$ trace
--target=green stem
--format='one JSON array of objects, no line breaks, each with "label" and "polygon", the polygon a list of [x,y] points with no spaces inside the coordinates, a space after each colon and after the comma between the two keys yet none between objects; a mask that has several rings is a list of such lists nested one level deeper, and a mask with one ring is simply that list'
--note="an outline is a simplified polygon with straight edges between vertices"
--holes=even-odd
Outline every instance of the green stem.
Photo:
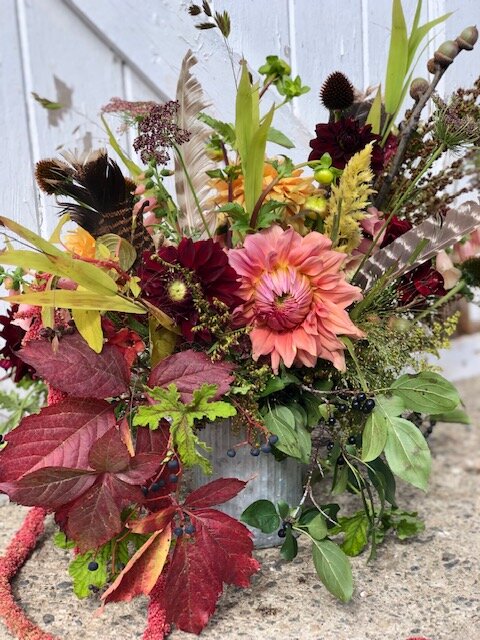
[{"label": "green stem", "polygon": [[175,150],[183,171],[188,184],[197,209],[203,224],[205,230],[209,238],[212,239],[212,235],[209,228],[204,215],[194,187],[180,150],[177,145],[173,145]]},{"label": "green stem", "polygon": [[354,347],[352,341],[346,336],[342,336],[341,340],[347,349],[350,355],[355,366],[359,381],[364,392],[369,393],[368,385],[355,354]]},{"label": "green stem", "polygon": [[452,298],[465,286],[465,282],[461,279],[458,283],[443,296],[441,298],[437,299],[435,303],[426,309],[415,318],[417,322],[421,320],[428,315],[434,310],[447,302]]}]

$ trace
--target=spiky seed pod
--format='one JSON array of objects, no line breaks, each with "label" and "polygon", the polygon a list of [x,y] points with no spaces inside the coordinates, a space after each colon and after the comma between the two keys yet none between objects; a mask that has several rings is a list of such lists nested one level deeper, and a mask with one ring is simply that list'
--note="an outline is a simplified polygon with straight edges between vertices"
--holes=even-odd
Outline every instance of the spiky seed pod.
[{"label": "spiky seed pod", "polygon": [[437,69],[437,64],[434,58],[432,58],[428,60],[427,65],[427,69],[429,73],[434,74],[436,74],[435,73]]},{"label": "spiky seed pod", "polygon": [[469,26],[462,31],[460,35],[456,38],[456,42],[460,49],[471,51],[478,40],[478,29],[474,26]]},{"label": "spiky seed pod", "polygon": [[322,103],[327,109],[331,111],[348,109],[354,103],[354,90],[353,86],[346,76],[342,72],[336,71],[329,75],[322,86],[320,93],[320,98]]},{"label": "spiky seed pod", "polygon": [[59,188],[66,180],[72,176],[73,170],[67,163],[57,159],[45,159],[37,162],[35,172],[35,178],[40,189],[50,195],[58,194]]},{"label": "spiky seed pod", "polygon": [[437,50],[434,55],[434,60],[443,67],[446,67],[450,65],[458,54],[460,49],[457,43],[453,41],[449,40],[441,44]]},{"label": "spiky seed pod", "polygon": [[416,101],[420,100],[421,95],[425,93],[428,89],[430,85],[426,79],[422,78],[415,78],[412,82],[410,86],[410,96]]}]

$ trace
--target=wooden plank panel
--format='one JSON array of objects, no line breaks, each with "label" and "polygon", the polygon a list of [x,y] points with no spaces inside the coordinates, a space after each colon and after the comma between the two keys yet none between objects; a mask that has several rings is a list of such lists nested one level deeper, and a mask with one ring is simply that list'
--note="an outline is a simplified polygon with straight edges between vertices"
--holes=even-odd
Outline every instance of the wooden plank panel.
[{"label": "wooden plank panel", "polygon": [[[33,111],[37,136],[35,159],[55,155],[61,150],[76,150],[80,152],[105,145],[105,136],[98,117],[99,109],[114,95],[124,95],[120,60],[97,36],[80,21],[76,15],[60,0],[39,3],[34,0],[19,1],[24,4],[24,27],[28,41],[27,99],[32,100],[29,92],[34,91],[40,95],[64,104],[66,108],[56,111],[49,111],[34,103]],[[44,233],[51,231],[56,223],[58,210],[51,197],[44,199],[45,217]]]},{"label": "wooden plank panel", "polygon": [[2,131],[2,152],[0,156],[0,212],[37,231],[39,230],[39,222],[37,217],[36,202],[32,173],[32,159],[29,141],[29,120],[25,102],[21,47],[16,14],[15,0],[2,0],[0,7],[0,18],[2,22],[2,32],[8,36],[0,38],[0,131]]}]

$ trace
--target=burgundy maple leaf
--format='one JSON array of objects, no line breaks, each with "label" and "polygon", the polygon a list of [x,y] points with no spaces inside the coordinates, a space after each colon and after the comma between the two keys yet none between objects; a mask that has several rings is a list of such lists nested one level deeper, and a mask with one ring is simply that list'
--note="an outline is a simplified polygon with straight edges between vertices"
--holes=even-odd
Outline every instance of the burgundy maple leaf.
[{"label": "burgundy maple leaf", "polygon": [[64,336],[59,342],[58,349],[54,351],[50,342],[42,339],[30,341],[27,345],[18,352],[18,356],[26,363],[35,368],[36,374],[54,387],[74,397],[93,398],[103,399],[119,395],[128,391],[129,387],[130,373],[129,368],[121,352],[116,345],[105,344],[100,353],[95,353],[78,333]]}]

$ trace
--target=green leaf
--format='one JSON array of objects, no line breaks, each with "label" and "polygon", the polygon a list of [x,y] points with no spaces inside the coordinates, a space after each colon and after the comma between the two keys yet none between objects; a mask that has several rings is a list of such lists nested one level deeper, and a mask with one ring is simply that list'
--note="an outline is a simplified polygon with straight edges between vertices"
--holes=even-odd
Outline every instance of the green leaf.
[{"label": "green leaf", "polygon": [[380,134],[381,122],[382,100],[381,85],[379,85],[378,89],[369,111],[367,119],[365,124],[370,124],[372,127],[372,134]]},{"label": "green leaf", "polygon": [[213,384],[205,384],[193,391],[193,397],[191,402],[187,404],[183,402],[175,384],[170,384],[167,389],[157,387],[147,390],[148,395],[158,402],[152,405],[139,407],[133,421],[135,426],[147,426],[153,430],[157,429],[161,419],[168,417],[171,422],[170,431],[172,439],[172,446],[177,449],[183,464],[188,467],[198,464],[205,473],[211,473],[211,466],[208,460],[198,452],[197,447],[210,450],[206,444],[201,442],[194,431],[195,421],[206,418],[212,422],[219,418],[228,418],[236,414],[235,408],[227,402],[210,400],[216,395],[217,385]]},{"label": "green leaf", "polygon": [[119,296],[110,297],[106,297],[100,294],[77,290],[73,291],[67,290],[45,290],[47,291],[31,292],[25,293],[13,296],[1,297],[0,300],[6,300],[11,303],[15,302],[22,303],[31,304],[39,306],[50,306],[58,308],[73,309],[96,309],[102,311],[116,311],[139,314],[146,313],[146,309],[142,305]]},{"label": "green leaf", "polygon": [[368,474],[374,486],[378,489],[379,483],[384,493],[385,500],[395,507],[396,507],[396,485],[395,478],[390,469],[381,458],[376,458],[378,459],[368,462]]},{"label": "green leaf", "polygon": [[334,477],[332,483],[331,495],[339,495],[345,492],[347,487],[348,483],[349,470],[347,466],[338,466],[338,464],[335,468]]},{"label": "green leaf", "polygon": [[329,540],[313,540],[314,544],[313,549],[313,559],[316,571],[320,579],[329,591],[341,601],[346,602],[351,599],[353,592],[353,580],[351,568],[348,558],[342,550],[333,542]]},{"label": "green leaf", "polygon": [[413,62],[415,54],[421,42],[428,34],[431,29],[445,21],[452,15],[452,11],[443,15],[419,27],[418,28],[417,15],[419,19],[422,1],[419,1],[417,8],[417,12],[409,39],[408,44],[408,69]]},{"label": "green leaf", "polygon": [[288,517],[290,512],[290,508],[288,503],[282,500],[279,500],[277,504],[277,510],[281,518],[284,520]]},{"label": "green leaf", "polygon": [[75,547],[75,542],[72,540],[68,540],[64,532],[58,531],[60,532],[55,533],[53,540],[55,545],[59,548],[64,549],[70,549]]},{"label": "green leaf", "polygon": [[391,35],[385,86],[385,94],[384,98],[386,111],[391,114],[395,113],[399,103],[405,78],[408,68],[409,51],[407,29],[401,0],[393,0],[392,9],[392,16]]},{"label": "green leaf", "polygon": [[280,550],[281,556],[287,561],[291,561],[297,556],[298,550],[298,545],[297,541],[292,532],[292,530],[289,526],[286,530],[286,534],[284,542]]},{"label": "green leaf", "polygon": [[99,353],[102,351],[104,338],[101,323],[101,315],[99,310],[92,310],[72,309],[72,317],[75,322],[75,325],[78,331],[93,351]]},{"label": "green leaf", "polygon": [[130,172],[132,176],[137,176],[142,173],[142,169],[127,156],[120,146],[115,136],[109,126],[104,116],[102,114],[100,117],[103,125],[107,133],[110,145],[114,150],[120,158],[126,167]]},{"label": "green leaf", "polygon": [[284,134],[280,131],[270,126],[267,136],[267,141],[277,144],[285,148],[294,148],[295,144]]},{"label": "green leaf", "polygon": [[283,210],[286,206],[284,202],[279,202],[274,200],[270,200],[262,205],[259,211],[255,228],[258,230],[261,229],[268,228],[276,221],[281,217]]},{"label": "green leaf", "polygon": [[327,535],[328,531],[324,516],[318,512],[312,512],[312,517],[305,522],[304,523],[302,518],[297,525],[294,525],[294,528],[300,530],[306,530],[311,537],[316,540],[320,540],[324,539]]},{"label": "green leaf", "polygon": [[261,124],[253,134],[248,149],[247,154],[242,160],[242,165],[244,177],[245,205],[247,212],[251,214],[257,201],[261,194],[262,190],[267,135],[274,115],[274,105],[263,119]]},{"label": "green leaf", "polygon": [[[91,595],[90,585],[94,587],[101,588],[105,585],[109,577],[107,565],[111,552],[111,544],[110,542],[100,548],[97,552],[89,551],[84,554],[79,555],[69,564],[69,573],[73,580],[73,586],[75,595],[80,599],[85,598]],[[98,569],[91,571],[88,568],[88,564],[92,561],[98,562]]]},{"label": "green leaf", "polygon": [[368,416],[362,436],[362,460],[368,462],[377,458],[382,452],[385,446],[390,418],[401,414],[405,407],[402,399],[397,397],[389,398],[382,395],[378,395],[375,400],[375,407],[372,413]]},{"label": "green leaf", "polygon": [[234,127],[230,124],[216,119],[212,117],[205,113],[202,112],[198,114],[198,120],[206,124],[210,127],[228,144],[234,146],[236,137]]},{"label": "green leaf", "polygon": [[344,538],[340,548],[350,557],[358,556],[364,549],[368,542],[369,519],[366,513],[362,510],[350,517],[342,517],[338,520],[340,526],[331,532],[335,534],[340,532],[344,533]]},{"label": "green leaf", "polygon": [[35,100],[37,102],[44,108],[48,110],[56,110],[66,107],[62,103],[55,102],[43,97],[40,97],[37,93],[32,91],[31,94]]},{"label": "green leaf", "polygon": [[391,389],[395,396],[402,398],[405,404],[406,408],[431,415],[432,414],[451,411],[457,407],[460,402],[460,398],[454,385],[437,373],[429,371],[425,371],[417,374],[404,374],[392,384]]},{"label": "green leaf", "polygon": [[272,434],[278,435],[279,440],[274,446],[280,451],[294,458],[298,458],[303,462],[308,463],[310,458],[311,448],[311,438],[309,432],[304,428],[296,425],[294,414],[290,409],[284,406],[278,406],[268,411],[264,418],[265,425]]},{"label": "green leaf", "polygon": [[101,236],[96,239],[96,243],[106,246],[112,256],[118,257],[120,268],[127,272],[134,263],[137,256],[137,252],[131,243],[116,234],[110,233]]},{"label": "green leaf", "polygon": [[280,518],[273,503],[267,500],[258,500],[247,507],[241,515],[240,520],[252,527],[260,529],[264,533],[272,533],[280,526]]},{"label": "green leaf", "polygon": [[448,423],[465,424],[471,424],[471,420],[467,413],[461,408],[458,407],[448,412],[429,416],[434,420]]},{"label": "green leaf", "polygon": [[425,530],[425,526],[424,522],[417,518],[417,513],[400,512],[400,514],[395,514],[396,520],[394,523],[394,527],[396,531],[397,537],[401,540],[407,539],[415,536]]},{"label": "green leaf", "polygon": [[405,419],[398,417],[393,417],[389,426],[385,451],[386,459],[393,473],[404,480],[421,489],[426,491],[431,468],[431,454],[425,439],[418,428],[412,423]]}]

